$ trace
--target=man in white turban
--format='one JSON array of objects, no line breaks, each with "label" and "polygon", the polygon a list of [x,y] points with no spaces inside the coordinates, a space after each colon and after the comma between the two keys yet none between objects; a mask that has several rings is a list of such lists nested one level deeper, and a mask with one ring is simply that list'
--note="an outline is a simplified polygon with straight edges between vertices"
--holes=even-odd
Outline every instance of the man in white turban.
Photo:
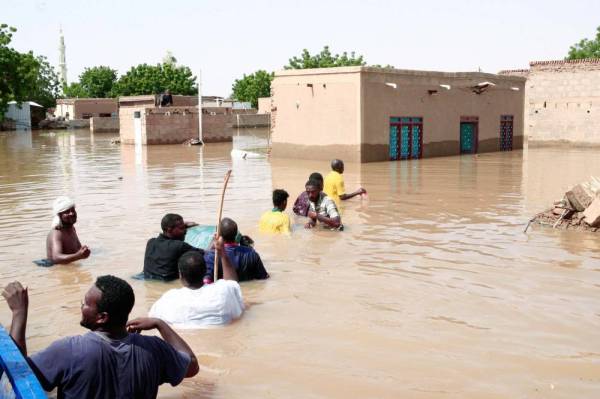
[{"label": "man in white turban", "polygon": [[53,204],[53,214],[52,229],[47,237],[47,259],[56,264],[64,264],[83,259],[88,258],[90,254],[90,249],[84,245],[82,246],[78,238],[74,225],[77,220],[77,214],[75,208],[75,204],[69,197],[61,196],[56,199]]}]

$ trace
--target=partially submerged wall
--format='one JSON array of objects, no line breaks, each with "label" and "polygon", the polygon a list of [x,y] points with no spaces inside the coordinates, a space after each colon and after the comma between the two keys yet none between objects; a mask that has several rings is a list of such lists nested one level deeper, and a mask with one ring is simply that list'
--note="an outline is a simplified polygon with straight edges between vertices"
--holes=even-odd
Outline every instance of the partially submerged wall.
[{"label": "partially submerged wall", "polygon": [[[135,125],[136,113],[139,113],[142,145],[166,144],[180,144],[192,138],[198,138],[199,132],[197,107],[146,107],[139,105],[121,108],[119,117],[120,133],[121,142],[125,144],[135,144]],[[202,114],[203,142],[224,142],[232,140],[231,123],[231,115],[223,114],[212,115],[208,114]]]},{"label": "partially submerged wall", "polygon": [[279,71],[271,84],[273,103],[273,108],[271,124],[272,134],[272,157],[329,160],[337,157],[352,162],[360,162],[361,115],[360,94],[360,67],[344,67],[323,69]]},{"label": "partially submerged wall", "polygon": [[119,132],[119,117],[91,117],[90,120],[90,131],[95,133],[114,132]]},{"label": "partially submerged wall", "polygon": [[526,86],[526,134],[533,143],[556,142],[564,141],[574,144],[595,144],[600,145],[600,59],[587,59],[589,60],[555,61],[537,61],[531,63]]},{"label": "partially submerged wall", "polygon": [[[363,117],[362,162],[389,160],[390,117],[421,117],[423,122],[422,139],[423,143],[422,156],[427,157],[454,155],[460,154],[460,126],[462,117],[476,117],[478,121],[478,129],[477,152],[500,151],[500,124],[502,115],[511,115],[513,119],[513,149],[521,149],[523,142],[523,125],[524,79],[520,77],[509,77],[477,72],[461,73],[392,70],[388,71],[368,67],[362,75]],[[494,83],[478,94],[475,86],[486,82]]]},{"label": "partially submerged wall", "polygon": [[477,117],[478,124],[477,152],[500,151],[501,116],[508,115],[513,118],[513,149],[523,148],[523,132],[524,78],[519,76],[504,76],[482,73],[451,73],[360,67],[335,68],[277,72],[271,86],[273,103],[271,117],[272,143],[272,156],[279,157],[327,160],[337,158],[358,162],[390,160],[390,117],[422,117],[423,157],[460,154],[461,117]]}]

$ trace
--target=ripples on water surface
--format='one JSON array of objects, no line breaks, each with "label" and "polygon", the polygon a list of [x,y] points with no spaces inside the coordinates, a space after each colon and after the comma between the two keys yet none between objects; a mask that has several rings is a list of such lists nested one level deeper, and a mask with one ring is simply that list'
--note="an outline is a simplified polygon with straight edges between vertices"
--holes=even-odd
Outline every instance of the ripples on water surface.
[{"label": "ripples on water surface", "polygon": [[[230,160],[231,144],[211,144],[206,147],[154,146],[137,151],[131,146],[109,144],[113,135],[92,135],[86,131],[0,133],[0,285],[18,279],[30,287],[29,348],[34,352],[61,336],[83,333],[78,325],[80,299],[98,275],[110,273],[125,278],[141,270],[146,239],[159,233],[161,215],[173,211],[202,224],[213,224],[224,171],[234,169],[223,213],[237,220],[243,232],[254,237],[256,246],[273,278],[268,281],[243,283],[243,295],[251,305],[241,320],[225,328],[182,333],[199,356],[203,372],[178,387],[160,387],[162,397],[251,398],[439,398],[600,398],[600,312],[598,298],[600,284],[600,236],[535,227],[523,235],[524,223],[574,184],[600,172],[598,150],[535,148],[512,152],[400,162],[346,165],[345,179],[348,190],[363,184],[369,192],[367,200],[354,199],[343,203],[344,232],[303,231],[300,220],[292,237],[270,237],[256,232],[260,213],[270,209],[271,189],[284,187],[291,195],[291,203],[312,171],[328,172],[328,162],[272,160]],[[53,198],[66,193],[75,198],[79,216],[77,227],[82,242],[92,247],[92,256],[82,263],[45,269],[34,266],[30,261],[43,257]],[[142,316],[165,290],[179,285],[128,280],[137,292],[133,316]],[[251,130],[234,139],[235,148],[254,148],[264,144],[263,131]],[[3,300],[0,304],[0,322],[9,324],[10,314]]]}]

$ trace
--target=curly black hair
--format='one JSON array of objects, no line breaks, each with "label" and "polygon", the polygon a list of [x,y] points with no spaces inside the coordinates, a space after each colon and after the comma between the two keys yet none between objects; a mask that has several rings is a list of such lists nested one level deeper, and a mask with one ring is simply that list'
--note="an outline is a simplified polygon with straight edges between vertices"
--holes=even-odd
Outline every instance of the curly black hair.
[{"label": "curly black hair", "polygon": [[183,219],[181,215],[177,214],[173,214],[169,213],[164,216],[161,221],[161,228],[163,232],[167,232],[168,229],[176,226],[178,222],[183,221]]},{"label": "curly black hair", "polygon": [[111,275],[105,275],[97,278],[95,285],[102,293],[101,299],[96,303],[98,312],[106,312],[109,316],[108,324],[115,326],[125,325],[128,319],[129,314],[134,306],[135,296],[132,287],[126,281]]},{"label": "curly black hair", "polygon": [[178,267],[181,277],[185,279],[190,284],[196,284],[201,283],[206,272],[206,264],[202,252],[198,251],[187,251],[178,259]]},{"label": "curly black hair", "polygon": [[272,196],[273,205],[276,207],[281,207],[285,201],[286,201],[289,196],[289,195],[285,190],[279,189],[277,189],[273,191]]}]

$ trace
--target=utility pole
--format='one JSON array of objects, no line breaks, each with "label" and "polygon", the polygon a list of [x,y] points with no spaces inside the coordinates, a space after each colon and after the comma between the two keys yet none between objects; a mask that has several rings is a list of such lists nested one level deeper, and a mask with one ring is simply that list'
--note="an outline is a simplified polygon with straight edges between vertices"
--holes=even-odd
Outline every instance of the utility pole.
[{"label": "utility pole", "polygon": [[199,131],[199,135],[198,140],[199,138],[200,143],[204,144],[203,139],[202,119],[203,115],[202,110],[202,74],[201,69],[199,69],[198,82],[198,115]]}]

